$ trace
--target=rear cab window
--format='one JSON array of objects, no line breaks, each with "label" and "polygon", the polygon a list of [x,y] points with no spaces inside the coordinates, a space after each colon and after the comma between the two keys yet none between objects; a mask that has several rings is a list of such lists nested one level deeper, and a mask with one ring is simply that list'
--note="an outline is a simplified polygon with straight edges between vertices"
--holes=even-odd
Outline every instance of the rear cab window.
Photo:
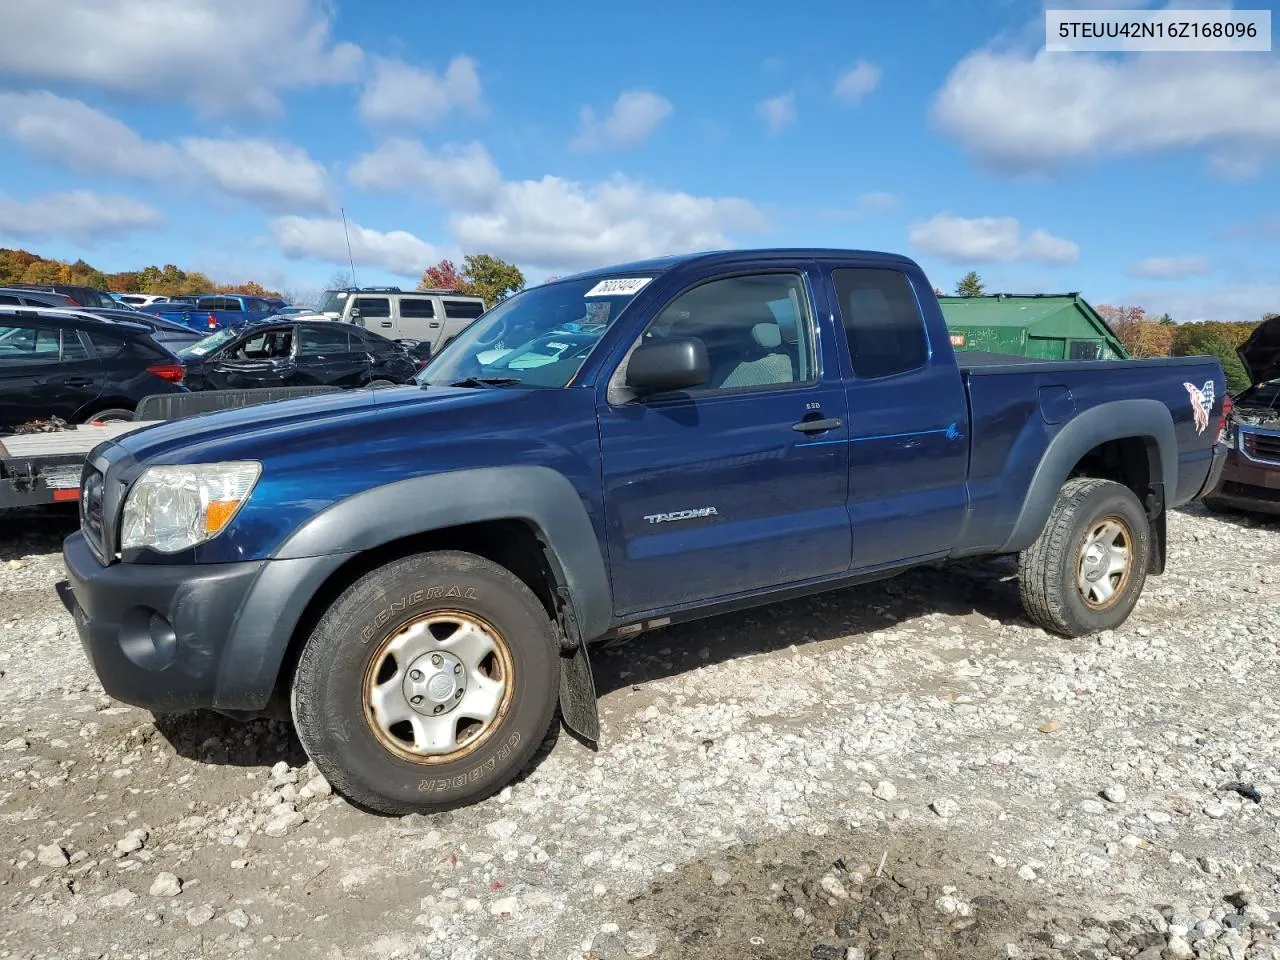
[{"label": "rear cab window", "polygon": [[930,352],[924,321],[915,293],[905,273],[889,268],[837,267],[830,272],[845,333],[853,373],[858,380],[879,379],[920,369],[928,363]]}]

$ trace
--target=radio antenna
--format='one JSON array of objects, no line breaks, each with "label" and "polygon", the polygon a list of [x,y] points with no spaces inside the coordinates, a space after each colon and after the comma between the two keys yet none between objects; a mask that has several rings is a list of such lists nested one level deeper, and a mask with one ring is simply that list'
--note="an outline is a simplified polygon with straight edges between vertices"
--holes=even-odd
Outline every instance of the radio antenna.
[{"label": "radio antenna", "polygon": [[358,287],[348,229],[344,208],[340,207],[344,232],[344,236],[348,251],[349,263],[353,287]]}]

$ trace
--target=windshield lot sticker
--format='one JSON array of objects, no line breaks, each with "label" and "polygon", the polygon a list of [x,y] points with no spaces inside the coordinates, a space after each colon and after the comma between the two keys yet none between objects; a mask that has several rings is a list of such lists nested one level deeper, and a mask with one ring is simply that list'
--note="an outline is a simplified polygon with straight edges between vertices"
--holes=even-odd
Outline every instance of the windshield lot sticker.
[{"label": "windshield lot sticker", "polygon": [[599,281],[595,286],[585,293],[583,297],[630,296],[636,294],[652,279],[644,276],[644,278],[618,278]]},{"label": "windshield lot sticker", "polygon": [[1198,433],[1203,433],[1207,428],[1215,397],[1214,384],[1212,380],[1208,380],[1200,389],[1193,384],[1184,382],[1184,387],[1190,396],[1195,425]]}]

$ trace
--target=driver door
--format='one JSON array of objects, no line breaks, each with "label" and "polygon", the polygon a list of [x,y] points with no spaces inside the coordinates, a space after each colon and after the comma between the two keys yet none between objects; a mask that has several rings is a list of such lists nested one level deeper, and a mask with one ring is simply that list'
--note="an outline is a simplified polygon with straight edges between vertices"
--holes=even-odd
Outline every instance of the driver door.
[{"label": "driver door", "polygon": [[827,312],[816,300],[813,265],[791,261],[728,277],[714,275],[685,289],[659,310],[643,337],[698,338],[706,347],[711,366],[711,381],[689,391],[654,395],[615,405],[603,394],[598,402],[608,543],[616,612],[633,616],[844,574],[851,563],[851,531],[846,505],[848,477],[848,417],[838,358],[830,337],[818,337],[816,317]]}]

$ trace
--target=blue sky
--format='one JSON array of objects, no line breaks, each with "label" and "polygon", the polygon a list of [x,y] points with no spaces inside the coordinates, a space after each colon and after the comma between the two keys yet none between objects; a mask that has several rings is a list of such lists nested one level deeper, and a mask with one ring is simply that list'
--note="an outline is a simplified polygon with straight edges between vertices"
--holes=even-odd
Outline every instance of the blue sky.
[{"label": "blue sky", "polygon": [[484,251],[518,262],[530,280],[615,261],[703,247],[824,245],[905,251],[946,290],[968,269],[978,269],[992,292],[1081,292],[1096,303],[1137,303],[1180,319],[1251,319],[1280,305],[1280,64],[1276,54],[1045,54],[1042,5],[1020,0],[810,3],[785,9],[773,3],[523,4],[454,5],[282,0],[57,0],[6,0],[0,7],[0,243],[117,270],[170,261],[226,281],[252,279],[302,292],[320,289],[347,260],[338,209],[346,209],[360,282],[407,284],[439,258]]}]

